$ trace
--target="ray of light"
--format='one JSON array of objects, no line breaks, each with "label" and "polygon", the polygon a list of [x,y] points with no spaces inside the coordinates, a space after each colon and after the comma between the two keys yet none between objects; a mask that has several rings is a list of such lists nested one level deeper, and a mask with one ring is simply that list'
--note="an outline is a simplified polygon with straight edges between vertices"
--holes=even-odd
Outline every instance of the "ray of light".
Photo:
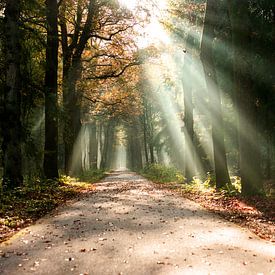
[{"label": "ray of light", "polygon": [[71,175],[75,175],[80,173],[83,170],[87,170],[90,168],[89,151],[89,133],[88,129],[85,124],[83,124],[79,132],[78,136],[74,145],[73,150],[72,158],[70,164],[69,170]]}]

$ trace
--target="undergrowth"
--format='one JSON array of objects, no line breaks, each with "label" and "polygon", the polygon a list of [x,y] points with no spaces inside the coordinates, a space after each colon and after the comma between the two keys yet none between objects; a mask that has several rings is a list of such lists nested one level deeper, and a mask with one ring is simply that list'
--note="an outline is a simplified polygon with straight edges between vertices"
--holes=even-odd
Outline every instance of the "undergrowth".
[{"label": "undergrowth", "polygon": [[176,167],[169,167],[159,164],[150,164],[141,170],[140,174],[152,181],[162,183],[173,182],[178,183],[182,183],[186,180],[182,173],[175,168]]},{"label": "undergrowth", "polygon": [[231,180],[231,184],[226,184],[224,187],[217,191],[215,187],[216,184],[215,179],[211,173],[207,173],[207,174],[206,178],[202,179],[198,177],[193,177],[192,181],[182,186],[182,187],[185,191],[190,192],[212,193],[217,192],[223,195],[228,196],[236,196],[240,195],[241,189],[241,183],[239,177],[232,177]]},{"label": "undergrowth", "polygon": [[[183,174],[178,170],[174,167],[169,167],[159,164],[151,164],[143,168],[140,173],[145,177],[157,183],[174,183],[181,184],[181,188],[186,192],[195,193],[209,193],[218,192],[215,188],[215,178],[213,174],[207,173],[206,177],[202,179],[201,177],[194,176],[192,181],[187,182]],[[219,193],[226,196],[236,196],[240,194],[241,190],[241,185],[240,178],[236,176],[231,178],[231,184],[227,184],[226,186],[219,190],[218,194]]]},{"label": "undergrowth", "polygon": [[34,180],[31,184],[27,184],[21,187],[19,187],[13,190],[5,190],[0,196],[1,201],[0,208],[0,241],[5,239],[12,231],[16,231],[48,213],[59,205],[84,193],[85,192],[93,191],[95,189],[92,183],[93,183],[104,177],[104,171],[100,170],[96,171],[90,170],[83,173],[77,178],[73,178],[66,176],[61,176],[57,181],[49,180]]},{"label": "undergrowth", "polygon": [[105,175],[105,171],[102,169],[92,169],[84,171],[77,176],[78,180],[83,181],[88,181],[96,182],[102,179]]}]

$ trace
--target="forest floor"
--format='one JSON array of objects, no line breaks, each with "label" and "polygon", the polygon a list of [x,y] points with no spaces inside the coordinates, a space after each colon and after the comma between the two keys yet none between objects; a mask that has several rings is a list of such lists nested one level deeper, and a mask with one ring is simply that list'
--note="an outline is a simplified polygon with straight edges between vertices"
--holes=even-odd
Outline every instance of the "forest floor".
[{"label": "forest floor", "polygon": [[170,183],[160,184],[158,188],[162,188],[175,191],[179,193],[184,197],[192,200],[198,203],[205,208],[210,211],[220,215],[227,220],[249,229],[261,238],[275,243],[275,199],[271,197],[258,196],[246,197],[237,194],[229,196],[228,194],[221,192],[217,192],[212,188],[206,189],[208,188],[201,189],[193,188],[187,185]]},{"label": "forest floor", "polygon": [[110,274],[275,274],[275,246],[271,242],[261,239],[250,231],[222,218],[218,215],[204,208],[195,202],[183,197],[182,191],[174,190],[175,186],[167,186],[155,184],[133,173],[127,172],[114,172],[102,181],[96,184],[94,189],[84,196],[75,201],[59,207],[32,225],[20,231],[0,246],[0,274],[7,274]]}]

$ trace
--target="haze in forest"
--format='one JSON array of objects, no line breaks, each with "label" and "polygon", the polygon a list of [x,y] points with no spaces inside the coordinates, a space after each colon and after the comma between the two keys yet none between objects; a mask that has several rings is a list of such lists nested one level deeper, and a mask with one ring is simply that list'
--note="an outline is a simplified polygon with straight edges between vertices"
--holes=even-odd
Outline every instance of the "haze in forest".
[{"label": "haze in forest", "polygon": [[3,186],[11,189],[39,178],[55,179],[62,175],[75,176],[92,169],[127,169],[138,172],[156,165],[162,168],[173,167],[183,175],[185,183],[197,181],[202,183],[209,179],[216,188],[236,189],[246,195],[271,194],[274,187],[274,12],[272,1],[200,1],[170,0],[118,1],[70,0],[58,1],[48,0],[44,1],[9,1],[1,4],[1,69],[1,151]]}]

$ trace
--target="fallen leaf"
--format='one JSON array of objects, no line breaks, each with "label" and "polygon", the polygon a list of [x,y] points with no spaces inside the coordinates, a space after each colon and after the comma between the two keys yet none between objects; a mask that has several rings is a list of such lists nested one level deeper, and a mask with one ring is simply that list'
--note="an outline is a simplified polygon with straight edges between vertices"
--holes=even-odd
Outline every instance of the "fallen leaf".
[{"label": "fallen leaf", "polygon": [[98,241],[103,241],[107,240],[107,238],[99,238]]},{"label": "fallen leaf", "polygon": [[65,261],[74,261],[74,258],[70,257],[68,258],[66,258]]}]

